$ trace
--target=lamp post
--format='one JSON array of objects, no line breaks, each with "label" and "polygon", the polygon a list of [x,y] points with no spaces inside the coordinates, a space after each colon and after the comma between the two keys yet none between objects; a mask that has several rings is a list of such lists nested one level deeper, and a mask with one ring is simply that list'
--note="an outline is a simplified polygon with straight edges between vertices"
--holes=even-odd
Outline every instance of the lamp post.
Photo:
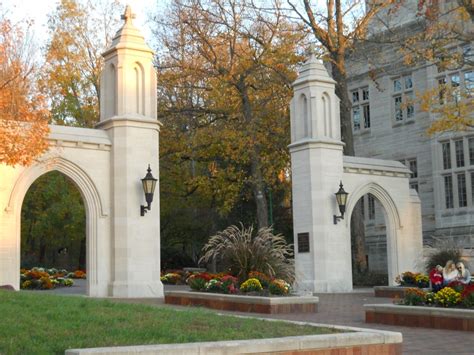
[{"label": "lamp post", "polygon": [[140,208],[141,206],[140,212],[141,216],[144,216],[147,211],[151,210],[151,204],[153,200],[154,193],[157,181],[158,180],[152,176],[150,165],[148,165],[147,173],[145,177],[141,179],[146,201],[147,202],[147,206],[141,205]]},{"label": "lamp post", "polygon": [[333,216],[334,220],[334,224],[338,224],[337,223],[339,219],[344,219],[344,216],[348,194],[344,189],[343,187],[342,180],[340,183],[338,192],[335,193],[336,197],[336,200],[338,204],[339,210],[341,214],[340,216],[336,216],[336,215]]}]

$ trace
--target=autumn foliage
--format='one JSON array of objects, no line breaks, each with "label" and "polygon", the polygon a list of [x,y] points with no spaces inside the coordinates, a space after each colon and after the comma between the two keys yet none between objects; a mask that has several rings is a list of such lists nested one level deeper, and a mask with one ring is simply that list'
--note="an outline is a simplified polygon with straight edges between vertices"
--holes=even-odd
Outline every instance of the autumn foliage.
[{"label": "autumn foliage", "polygon": [[19,27],[13,26],[9,20],[0,17],[0,162],[13,166],[17,164],[26,165],[30,164],[34,158],[44,152],[47,148],[46,136],[48,132],[48,113],[45,100],[35,87],[34,75],[35,73],[34,66],[30,63],[31,55],[24,33]]}]

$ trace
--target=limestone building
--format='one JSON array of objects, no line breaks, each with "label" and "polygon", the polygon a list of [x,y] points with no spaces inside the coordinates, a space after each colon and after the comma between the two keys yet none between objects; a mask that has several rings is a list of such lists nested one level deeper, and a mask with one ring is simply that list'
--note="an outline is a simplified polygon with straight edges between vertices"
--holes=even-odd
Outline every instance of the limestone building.
[{"label": "limestone building", "polygon": [[[368,43],[364,43],[357,51],[348,58],[349,80],[349,95],[352,101],[352,124],[356,156],[384,159],[399,160],[411,170],[410,187],[418,192],[422,205],[422,221],[424,246],[432,245],[436,240],[451,240],[464,247],[466,256],[471,256],[474,243],[474,132],[446,133],[430,136],[426,132],[437,116],[421,110],[417,94],[442,84],[450,85],[474,94],[474,68],[468,65],[451,70],[439,70],[435,64],[427,63],[411,67],[405,65],[398,45],[380,41],[380,35],[384,33],[387,37],[414,33],[423,30],[423,24],[417,16],[417,0],[408,0],[396,13],[382,14],[384,23],[376,20],[370,27],[371,34]],[[366,249],[370,270],[386,272],[386,253],[385,224],[383,210],[373,195],[367,195],[361,200],[366,226]],[[449,53],[458,53],[466,58],[473,58],[474,50],[473,43],[451,43]],[[440,1],[440,10],[445,11],[456,5],[456,1]]]}]

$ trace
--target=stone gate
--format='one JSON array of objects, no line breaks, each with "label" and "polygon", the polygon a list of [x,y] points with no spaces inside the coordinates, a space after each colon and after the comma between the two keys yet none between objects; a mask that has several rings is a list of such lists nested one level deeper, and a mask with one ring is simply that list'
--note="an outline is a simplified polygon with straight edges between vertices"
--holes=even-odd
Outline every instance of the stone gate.
[{"label": "stone gate", "polygon": [[48,140],[51,148],[30,167],[11,167],[0,164],[0,285],[12,285],[19,290],[20,249],[21,241],[21,210],[24,197],[32,183],[43,174],[55,170],[61,172],[73,181],[83,197],[86,213],[86,258],[88,278],[87,294],[96,297],[163,297],[163,286],[160,280],[160,243],[159,192],[157,187],[151,210],[143,217],[140,213],[140,207],[145,201],[141,182],[149,163],[155,176],[159,175],[158,163],[159,157],[158,149],[160,124],[156,118],[156,75],[153,65],[153,52],[146,44],[141,33],[133,24],[131,11],[129,6],[123,16],[124,24],[116,34],[110,47],[104,54],[105,63],[101,78],[101,104],[100,121],[94,129],[52,126]]}]

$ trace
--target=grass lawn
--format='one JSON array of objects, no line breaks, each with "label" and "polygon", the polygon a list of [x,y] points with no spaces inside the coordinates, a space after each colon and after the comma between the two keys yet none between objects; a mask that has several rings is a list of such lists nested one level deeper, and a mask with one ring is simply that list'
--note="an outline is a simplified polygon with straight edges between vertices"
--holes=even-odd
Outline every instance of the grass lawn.
[{"label": "grass lawn", "polygon": [[0,354],[40,354],[63,353],[66,349],[108,346],[177,343],[264,338],[301,335],[335,333],[334,329],[292,325],[284,323],[217,315],[207,310],[191,308],[185,311],[147,305],[119,303],[107,300],[98,300],[79,297],[51,295],[39,292],[13,292],[0,290]]}]

